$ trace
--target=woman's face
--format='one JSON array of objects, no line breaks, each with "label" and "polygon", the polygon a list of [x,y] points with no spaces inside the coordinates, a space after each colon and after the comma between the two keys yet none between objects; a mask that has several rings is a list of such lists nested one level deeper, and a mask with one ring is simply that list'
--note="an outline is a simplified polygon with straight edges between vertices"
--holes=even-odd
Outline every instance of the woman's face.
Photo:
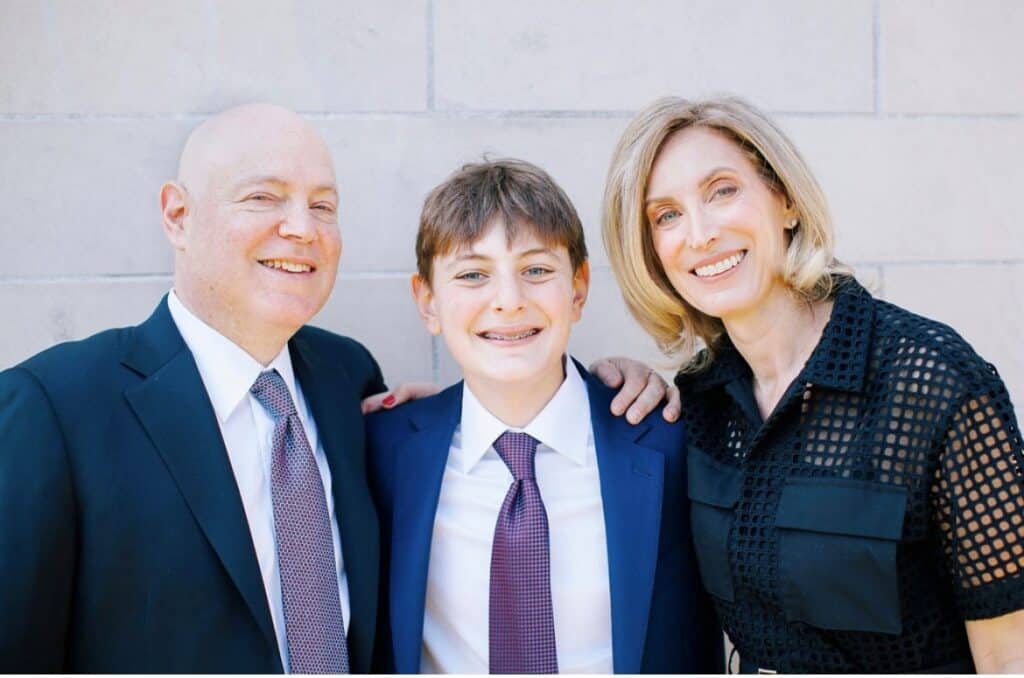
[{"label": "woman's face", "polygon": [[706,128],[694,127],[676,132],[666,139],[654,162],[645,199],[645,209],[652,232],[654,248],[670,282],[683,299],[699,311],[727,322],[754,311],[774,295],[786,292],[782,272],[789,240],[790,221],[795,215],[783,196],[771,191],[743,151],[724,135]]}]

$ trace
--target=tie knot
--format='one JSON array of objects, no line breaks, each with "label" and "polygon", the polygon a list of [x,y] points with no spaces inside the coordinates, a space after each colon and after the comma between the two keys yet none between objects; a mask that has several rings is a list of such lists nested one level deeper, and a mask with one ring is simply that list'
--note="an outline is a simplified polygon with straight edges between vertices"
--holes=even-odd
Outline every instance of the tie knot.
[{"label": "tie knot", "polygon": [[538,445],[538,441],[526,433],[506,431],[494,443],[494,448],[509,468],[515,480],[533,479],[535,476],[534,467],[535,453]]},{"label": "tie knot", "polygon": [[250,390],[253,395],[260,403],[273,417],[277,418],[290,416],[296,413],[296,409],[283,378],[275,369],[260,374]]}]

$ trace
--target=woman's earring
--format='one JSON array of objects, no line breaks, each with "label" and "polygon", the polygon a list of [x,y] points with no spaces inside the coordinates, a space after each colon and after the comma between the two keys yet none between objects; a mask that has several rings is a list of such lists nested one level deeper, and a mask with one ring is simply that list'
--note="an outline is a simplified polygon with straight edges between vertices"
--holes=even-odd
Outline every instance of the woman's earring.
[{"label": "woman's earring", "polygon": [[795,217],[794,217],[790,219],[789,224],[790,227],[795,229],[798,225],[799,224],[799,220]]}]

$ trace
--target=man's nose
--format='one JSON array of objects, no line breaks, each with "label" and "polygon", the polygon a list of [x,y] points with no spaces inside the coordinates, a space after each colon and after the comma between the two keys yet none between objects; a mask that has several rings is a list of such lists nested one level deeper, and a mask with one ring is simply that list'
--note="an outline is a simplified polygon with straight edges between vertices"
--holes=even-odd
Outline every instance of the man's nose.
[{"label": "man's nose", "polygon": [[295,201],[290,201],[279,227],[279,233],[281,237],[298,241],[304,243],[312,242],[317,236],[318,230],[318,222],[312,209],[303,202]]}]

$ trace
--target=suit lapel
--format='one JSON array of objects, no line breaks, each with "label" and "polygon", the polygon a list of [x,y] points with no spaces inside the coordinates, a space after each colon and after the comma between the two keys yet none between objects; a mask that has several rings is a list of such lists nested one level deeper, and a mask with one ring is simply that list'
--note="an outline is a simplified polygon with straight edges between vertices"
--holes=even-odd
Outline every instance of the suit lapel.
[{"label": "suit lapel", "polygon": [[444,471],[453,434],[461,415],[462,382],[441,393],[427,408],[419,407],[408,421],[414,432],[402,440],[395,451],[395,473],[390,580],[390,611],[397,673],[419,673],[427,578],[434,523]]},{"label": "suit lapel", "polygon": [[300,333],[290,343],[293,368],[312,413],[331,473],[331,484],[336,518],[338,525],[351,607],[351,617],[347,636],[353,673],[369,673],[376,627],[379,568],[379,527],[366,481],[364,431],[362,417],[359,407],[360,396],[336,354],[325,360],[311,349]]},{"label": "suit lapel", "polygon": [[631,425],[622,417],[613,417],[608,410],[613,393],[584,371],[587,381],[599,472],[607,542],[612,616],[612,632],[614,667],[615,673],[640,673],[658,554],[664,480],[664,454],[638,443],[649,429],[647,424]]},{"label": "suit lapel", "polygon": [[144,380],[124,392],[128,403],[153,442],[195,518],[247,605],[279,663],[277,644],[261,576],[239,492],[213,409],[193,358],[180,336],[167,308],[166,297],[150,318],[136,329],[123,363],[143,376]]}]

